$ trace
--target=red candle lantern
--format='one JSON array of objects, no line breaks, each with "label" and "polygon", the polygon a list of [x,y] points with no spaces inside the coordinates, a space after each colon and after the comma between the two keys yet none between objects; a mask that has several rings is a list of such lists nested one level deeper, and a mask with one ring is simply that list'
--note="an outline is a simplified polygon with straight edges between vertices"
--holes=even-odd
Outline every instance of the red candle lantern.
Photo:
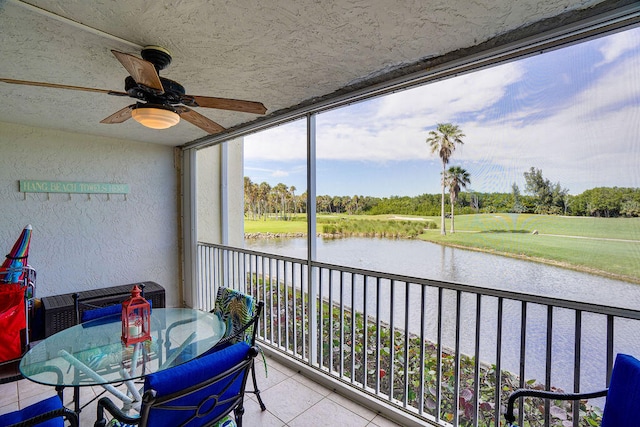
[{"label": "red candle lantern", "polygon": [[141,289],[136,285],[132,288],[131,297],[122,303],[122,341],[126,346],[151,339],[150,326],[150,305],[148,301],[141,296]]}]

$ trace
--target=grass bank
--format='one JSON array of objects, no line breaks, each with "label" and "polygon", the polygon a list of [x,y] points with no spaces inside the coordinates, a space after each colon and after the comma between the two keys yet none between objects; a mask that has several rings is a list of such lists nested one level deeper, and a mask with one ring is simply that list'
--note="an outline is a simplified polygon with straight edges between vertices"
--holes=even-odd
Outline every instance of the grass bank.
[{"label": "grass bank", "polygon": [[[416,217],[387,215],[373,216],[319,215],[317,229],[319,233],[335,231],[344,236],[357,235],[400,237],[413,237],[398,234],[404,223],[417,224],[426,224],[418,238],[430,242],[492,253],[546,263],[640,284],[640,218],[606,218],[570,217],[524,214],[476,214],[472,215],[459,215],[455,217],[456,234],[449,233],[450,219],[446,219],[447,235],[441,236],[439,230],[439,217]],[[306,217],[299,215],[288,221],[264,220],[245,220],[245,233],[268,233],[286,235],[307,233]],[[363,231],[368,229],[377,230],[369,234]],[[436,228],[428,228],[435,223]],[[416,228],[405,225],[412,230]]]},{"label": "grass bank", "polygon": [[[419,239],[441,244],[472,249],[542,262],[640,284],[640,218],[600,218],[566,217],[525,214],[480,214],[478,215],[462,215],[455,218],[456,233],[451,234],[447,228],[447,236],[442,236],[438,230],[426,231]],[[450,227],[449,219],[446,226]]]}]

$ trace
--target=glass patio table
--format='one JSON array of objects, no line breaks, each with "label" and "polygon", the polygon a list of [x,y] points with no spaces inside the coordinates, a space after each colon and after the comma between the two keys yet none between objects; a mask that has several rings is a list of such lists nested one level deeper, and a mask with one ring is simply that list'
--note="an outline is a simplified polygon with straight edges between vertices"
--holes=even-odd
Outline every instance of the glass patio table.
[{"label": "glass patio table", "polygon": [[[20,365],[20,371],[25,378],[37,383],[54,386],[59,392],[65,387],[74,387],[75,412],[80,414],[79,387],[100,385],[123,402],[123,410],[128,411],[132,409],[139,411],[141,403],[141,394],[134,380],[142,378],[146,375],[178,365],[201,355],[218,343],[225,333],[225,324],[214,314],[193,309],[173,308],[154,308],[151,312],[151,339],[141,343],[125,346],[121,340],[121,323],[119,315],[100,318],[65,329],[41,341],[23,356]],[[115,387],[113,383],[125,383],[126,393]]]}]

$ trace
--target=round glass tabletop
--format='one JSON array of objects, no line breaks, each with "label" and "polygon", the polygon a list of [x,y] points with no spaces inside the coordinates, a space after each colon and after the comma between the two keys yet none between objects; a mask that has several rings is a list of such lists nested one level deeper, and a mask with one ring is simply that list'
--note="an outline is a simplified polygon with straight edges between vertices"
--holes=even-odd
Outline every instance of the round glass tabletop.
[{"label": "round glass tabletop", "polygon": [[121,323],[119,315],[101,318],[75,326],[59,332],[38,343],[23,356],[20,365],[20,370],[23,376],[37,383],[56,386],[85,386],[114,383],[137,378],[178,365],[199,356],[211,348],[225,335],[225,325],[216,315],[198,310],[177,308],[154,308],[151,312],[151,339],[137,344],[126,346],[121,341]]}]

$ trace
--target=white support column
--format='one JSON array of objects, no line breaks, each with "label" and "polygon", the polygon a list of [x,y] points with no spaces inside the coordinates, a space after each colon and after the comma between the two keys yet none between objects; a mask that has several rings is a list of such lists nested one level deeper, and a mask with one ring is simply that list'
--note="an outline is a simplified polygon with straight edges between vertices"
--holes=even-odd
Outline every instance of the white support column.
[{"label": "white support column", "polygon": [[317,346],[319,325],[317,312],[318,308],[317,297],[319,295],[316,275],[313,274],[312,261],[316,260],[316,163],[316,114],[309,114],[307,117],[307,237],[307,263],[309,291],[309,305],[308,310],[309,326],[309,359],[314,366],[318,361]]},{"label": "white support column", "polygon": [[195,308],[199,307],[200,302],[198,298],[198,268],[197,245],[197,194],[196,163],[197,149],[189,149],[184,152],[182,170],[183,174],[182,179],[183,243],[184,258],[183,275],[184,287],[182,296],[185,305]]},{"label": "white support column", "polygon": [[[228,186],[229,182],[228,151],[228,142],[225,141],[220,144],[220,179],[220,198],[219,202],[220,216],[220,243],[224,245],[229,245],[229,209]],[[228,269],[230,263],[229,254],[225,251],[223,254],[224,259],[221,265],[222,268],[220,274],[222,279],[221,284],[236,289],[236,285],[223,280],[233,277]]]},{"label": "white support column", "polygon": [[220,202],[220,206],[221,214],[220,218],[221,236],[221,244],[225,245],[229,245],[229,212],[230,208],[229,199],[229,155],[228,142],[224,142],[220,144],[221,148],[220,157],[220,183],[221,187]]}]

